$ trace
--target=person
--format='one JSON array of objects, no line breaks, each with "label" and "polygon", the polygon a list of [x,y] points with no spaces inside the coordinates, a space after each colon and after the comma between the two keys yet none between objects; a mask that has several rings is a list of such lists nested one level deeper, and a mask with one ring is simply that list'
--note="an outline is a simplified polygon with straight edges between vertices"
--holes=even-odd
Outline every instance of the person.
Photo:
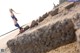
[{"label": "person", "polygon": [[[9,9],[11,16],[14,22],[14,25],[19,28],[21,34],[23,32],[23,28],[19,25],[17,21],[18,21],[14,14],[15,13],[17,14],[19,13],[17,13],[12,9]],[[13,12],[14,12],[14,13],[13,13]]]}]

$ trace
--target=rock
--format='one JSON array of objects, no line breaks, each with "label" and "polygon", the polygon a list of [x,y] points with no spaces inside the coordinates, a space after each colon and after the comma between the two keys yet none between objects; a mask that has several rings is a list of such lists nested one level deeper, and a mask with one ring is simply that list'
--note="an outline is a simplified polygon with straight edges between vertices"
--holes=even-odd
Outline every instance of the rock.
[{"label": "rock", "polygon": [[39,24],[34,20],[33,20],[31,24],[30,28],[34,27]]},{"label": "rock", "polygon": [[76,29],[76,33],[77,41],[77,47],[78,53],[80,53],[80,29],[78,29],[77,31]]},{"label": "rock", "polygon": [[57,14],[58,14],[58,12],[59,8],[55,8],[57,9],[54,9],[48,13],[51,14],[53,16]]},{"label": "rock", "polygon": [[64,8],[66,9],[69,9],[73,7],[74,5],[74,3],[72,3],[68,5]]},{"label": "rock", "polygon": [[23,29],[25,30],[29,29],[29,26],[27,26]]},{"label": "rock", "polygon": [[36,22],[39,23],[39,20],[37,18]]},{"label": "rock", "polygon": [[48,15],[48,13],[46,13],[41,17],[45,19]]},{"label": "rock", "polygon": [[47,17],[48,17],[48,15],[50,14],[46,13],[41,16],[43,17],[40,16],[38,20],[36,21],[41,22]]},{"label": "rock", "polygon": [[74,15],[73,20],[75,22],[79,20],[80,18],[80,13],[78,13]]},{"label": "rock", "polygon": [[45,19],[43,17],[39,17],[39,20],[37,21],[41,22]]},{"label": "rock", "polygon": [[56,22],[55,24],[53,23],[52,23],[48,25],[46,25],[35,30],[34,31],[29,33],[25,32],[26,33],[21,35],[23,36],[17,37],[15,40],[15,38],[11,40],[10,39],[7,43],[8,48],[10,49],[11,53],[45,53],[51,50],[56,48],[67,44],[70,43],[74,42],[76,38],[75,37],[75,31],[73,23],[70,19],[66,19],[66,20]]},{"label": "rock", "polygon": [[73,21],[75,28],[76,29],[80,28],[80,13],[78,13],[74,15],[73,20]]}]

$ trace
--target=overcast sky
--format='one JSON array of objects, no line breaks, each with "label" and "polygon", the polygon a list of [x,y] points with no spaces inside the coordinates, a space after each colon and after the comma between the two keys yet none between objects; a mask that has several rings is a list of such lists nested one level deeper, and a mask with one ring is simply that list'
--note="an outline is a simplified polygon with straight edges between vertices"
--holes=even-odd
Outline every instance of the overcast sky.
[{"label": "overcast sky", "polygon": [[15,14],[16,18],[17,16],[18,22],[21,26],[25,24],[29,23],[33,20],[40,18],[38,17],[49,11],[53,8],[53,3],[57,4],[60,2],[57,0],[0,0],[0,35],[4,34],[16,28],[14,25],[12,18],[10,17],[9,8],[11,8],[15,10],[17,12],[21,14]]}]

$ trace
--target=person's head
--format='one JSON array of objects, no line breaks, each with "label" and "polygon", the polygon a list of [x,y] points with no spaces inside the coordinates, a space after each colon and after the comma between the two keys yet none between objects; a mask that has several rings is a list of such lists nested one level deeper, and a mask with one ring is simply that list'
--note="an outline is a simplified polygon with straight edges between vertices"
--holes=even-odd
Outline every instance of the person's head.
[{"label": "person's head", "polygon": [[9,11],[12,12],[14,10],[10,8]]}]

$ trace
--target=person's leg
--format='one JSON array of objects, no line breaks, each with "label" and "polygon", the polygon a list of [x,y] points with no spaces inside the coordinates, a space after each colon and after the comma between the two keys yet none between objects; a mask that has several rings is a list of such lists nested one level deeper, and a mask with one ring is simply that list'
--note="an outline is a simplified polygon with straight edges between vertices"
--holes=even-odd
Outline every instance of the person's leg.
[{"label": "person's leg", "polygon": [[22,29],[18,23],[16,23],[15,26],[19,28],[21,30]]},{"label": "person's leg", "polygon": [[22,26],[21,28],[20,26],[17,22],[17,20],[13,19],[14,23],[15,26],[19,28],[19,30],[22,30]]},{"label": "person's leg", "polygon": [[17,22],[15,25],[15,26],[19,28],[20,31],[18,32],[20,33],[24,32],[24,29],[21,27],[20,26]]},{"label": "person's leg", "polygon": [[20,31],[19,32],[21,33],[25,30],[21,27],[19,27],[21,26],[17,23],[14,25],[19,28]]},{"label": "person's leg", "polygon": [[19,28],[21,34],[24,30],[17,22],[17,20],[13,19],[14,21],[14,25]]}]

